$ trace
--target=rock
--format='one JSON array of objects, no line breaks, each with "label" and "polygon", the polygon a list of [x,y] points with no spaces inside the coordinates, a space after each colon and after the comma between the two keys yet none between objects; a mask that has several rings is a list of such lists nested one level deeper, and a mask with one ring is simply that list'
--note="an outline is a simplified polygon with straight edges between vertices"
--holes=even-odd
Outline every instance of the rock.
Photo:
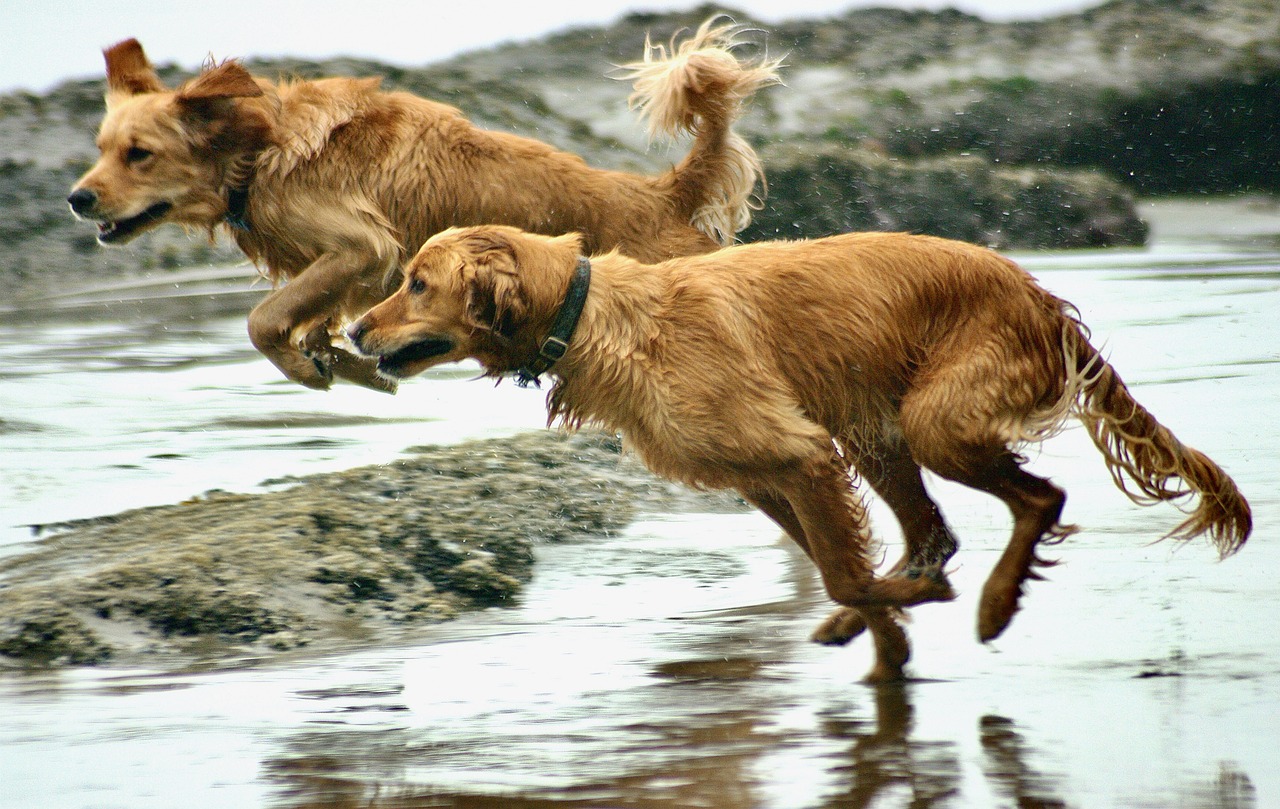
[{"label": "rock", "polygon": [[801,20],[772,26],[771,47],[789,53],[788,90],[771,93],[764,122],[770,139],[791,135],[873,140],[897,157],[921,157],[967,152],[1006,166],[1087,166],[1101,170],[1140,194],[1280,192],[1280,164],[1274,158],[1273,134],[1280,122],[1280,33],[1272,0],[1117,0],[1079,13],[1032,21],[994,24],[951,9],[937,13],[863,8],[826,21]]},{"label": "rock", "polygon": [[87,665],[103,663],[110,659],[113,651],[110,645],[93,632],[77,614],[54,599],[53,594],[32,593],[27,596],[21,612],[0,617],[0,656],[42,665]]},{"label": "rock", "polygon": [[579,541],[623,528],[640,513],[686,509],[738,509],[743,504],[727,495],[700,494],[654,478],[607,437],[591,434],[568,436],[548,431],[445,447],[418,447],[399,462],[269,483],[274,490],[255,494],[211,492],[181,504],[140,509],[49,527],[35,551],[0,561],[0,661],[11,665],[182,664],[192,660],[275,654],[305,646],[314,650],[394,639],[469,610],[514,603],[530,577],[537,543]]},{"label": "rock", "polygon": [[903,231],[953,238],[998,248],[1101,247],[1144,244],[1149,228],[1137,215],[1133,195],[1120,184],[1097,172],[1026,168],[1002,168],[970,156],[907,161],[878,155],[863,149],[823,141],[790,141],[765,148],[762,156],[771,168],[769,198],[743,236],[746,240],[820,237],[829,233],[860,230]]}]

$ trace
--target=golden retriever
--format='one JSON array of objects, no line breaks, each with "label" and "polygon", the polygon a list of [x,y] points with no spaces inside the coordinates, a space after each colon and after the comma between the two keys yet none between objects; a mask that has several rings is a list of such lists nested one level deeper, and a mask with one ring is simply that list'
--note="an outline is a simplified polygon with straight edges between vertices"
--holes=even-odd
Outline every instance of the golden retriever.
[{"label": "golden retriever", "polygon": [[[810,241],[758,243],[648,265],[615,252],[584,260],[588,244],[579,236],[543,237],[500,225],[451,229],[431,238],[408,264],[401,288],[350,326],[346,336],[361,354],[377,357],[381,372],[398,380],[441,363],[473,358],[491,375],[554,376],[548,420],[573,428],[588,422],[619,433],[654,472],[696,486],[734,488],[780,525],[812,558],[832,599],[842,606],[827,624],[828,640],[846,640],[868,624],[878,652],[869,680],[901,677],[910,649],[898,620],[901,607],[954,597],[941,567],[958,546],[922,483],[922,467],[1003,500],[1014,516],[1012,539],[984,587],[979,610],[979,636],[992,639],[1008,625],[1037,557],[1036,546],[1076,530],[1058,523],[1066,497],[1061,488],[1024,470],[1018,447],[1054,434],[1071,414],[1083,421],[1119,486],[1138,503],[1195,497],[1197,506],[1171,536],[1209,535],[1223,556],[1238,550],[1251,532],[1251,511],[1231,479],[1205,455],[1182,444],[1133,399],[1112,367],[1096,351],[1070,305],[1045,291],[1015,263],[985,248],[939,238],[886,233],[857,233]],[[906,551],[893,576],[874,576],[867,522],[849,470],[854,469],[888,503],[903,528]]]},{"label": "golden retriever", "polygon": [[739,61],[732,52],[740,43],[739,28],[711,19],[692,36],[667,48],[646,43],[643,61],[628,66],[635,88],[631,103],[649,117],[651,134],[694,134],[689,154],[668,172],[652,177],[591,168],[578,157],[530,139],[478,129],[452,107],[401,92],[382,92],[376,79],[337,78],[276,83],[252,76],[236,61],[207,65],[201,74],[173,90],[164,87],[136,39],[105,50],[108,93],[98,140],[100,159],[74,186],[68,199],[74,214],[97,223],[99,242],[119,245],[166,221],[213,232],[224,224],[239,247],[279,286],[248,317],[251,340],[287,377],[312,388],[326,389],[335,374],[369,386],[393,390],[395,385],[333,342],[342,325],[384,298],[397,284],[400,265],[431,235],[453,225],[504,223],[547,234],[581,232],[588,250],[621,250],[651,261],[718,249],[749,222],[754,187],[764,179],[755,152],[731,128],[743,105],[759,88],[777,82],[777,60]]}]

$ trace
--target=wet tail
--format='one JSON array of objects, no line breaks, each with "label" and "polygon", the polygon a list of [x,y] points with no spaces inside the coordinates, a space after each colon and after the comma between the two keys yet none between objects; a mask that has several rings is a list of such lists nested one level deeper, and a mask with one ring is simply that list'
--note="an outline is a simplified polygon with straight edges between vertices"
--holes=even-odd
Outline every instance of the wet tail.
[{"label": "wet tail", "polygon": [[1184,540],[1207,534],[1223,558],[1239,550],[1252,532],[1251,509],[1232,479],[1203,453],[1184,445],[1133,398],[1119,376],[1088,341],[1081,329],[1069,327],[1068,336],[1075,343],[1074,352],[1080,387],[1073,409],[1102,453],[1115,484],[1135,503],[1146,504],[1162,501],[1196,500],[1188,518],[1166,536]]},{"label": "wet tail", "polygon": [[703,23],[692,37],[678,43],[674,36],[668,47],[646,41],[644,60],[623,66],[623,77],[632,79],[634,90],[628,103],[648,120],[649,139],[674,138],[689,132],[695,139],[688,156],[673,170],[674,194],[687,211],[693,224],[721,244],[730,244],[735,234],[750,223],[752,209],[761,204],[752,195],[758,182],[764,194],[764,176],[760,160],[750,145],[731,129],[746,102],[758,89],[780,82],[777,71],[781,61],[763,58],[754,63],[740,62],[732,52],[740,43],[741,27],[730,24],[715,25],[721,18],[712,18]]}]

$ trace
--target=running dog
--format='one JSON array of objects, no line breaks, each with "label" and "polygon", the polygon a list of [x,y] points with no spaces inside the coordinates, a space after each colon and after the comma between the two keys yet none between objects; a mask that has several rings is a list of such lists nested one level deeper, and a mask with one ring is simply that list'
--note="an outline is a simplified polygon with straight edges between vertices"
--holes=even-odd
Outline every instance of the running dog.
[{"label": "running dog", "polygon": [[[831,643],[870,629],[878,654],[868,680],[900,679],[910,648],[900,621],[902,607],[954,597],[942,568],[958,545],[922,482],[922,467],[1003,500],[1014,515],[1013,537],[983,588],[978,631],[984,641],[999,635],[1013,618],[1026,579],[1036,576],[1037,544],[1058,540],[1077,529],[1059,523],[1066,493],[1024,469],[1019,447],[1051,437],[1071,415],[1084,422],[1119,487],[1138,503],[1193,499],[1197,506],[1170,535],[1184,539],[1207,533],[1223,556],[1235,552],[1251,533],[1251,511],[1234,483],[1210,458],[1184,445],[1134,400],[1116,372],[1093,347],[1072,306],[1044,290],[1017,264],[983,247],[938,238],[887,233],[857,233],[810,241],[749,244],[649,265],[614,252],[586,260],[589,242],[575,234],[547,238],[502,225],[451,229],[430,239],[407,267],[401,288],[348,327],[347,337],[391,379],[408,377],[437,364],[473,358],[492,376],[515,374],[525,382],[552,374],[548,420],[573,428],[590,423],[618,433],[654,472],[695,486],[735,489],[781,526],[815,561],[830,597],[841,606],[824,627]],[[851,468],[889,504],[904,531],[905,553],[893,576],[875,577],[866,516]]]},{"label": "running dog", "polygon": [[776,60],[739,61],[740,28],[709,20],[691,37],[662,46],[646,43],[643,60],[628,66],[635,89],[630,104],[649,118],[650,136],[692,133],[693,144],[682,162],[657,177],[590,168],[581,158],[527,138],[479,129],[452,107],[401,92],[383,92],[377,79],[335,78],[274,83],[250,75],[236,60],[210,65],[176,89],[165,88],[136,39],[106,49],[107,109],[97,140],[100,159],[72,188],[68,201],[75,215],[96,223],[101,244],[121,244],[167,221],[213,233],[225,224],[235,242],[278,287],[248,316],[251,342],[290,379],[312,388],[326,389],[335,375],[375,388],[394,390],[394,384],[333,341],[343,325],[383,299],[397,286],[401,264],[431,235],[454,225],[505,223],[546,234],[581,233],[587,250],[619,249],[649,261],[716,250],[749,223],[754,189],[764,181],[758,157],[731,127],[754,92],[778,81]]}]

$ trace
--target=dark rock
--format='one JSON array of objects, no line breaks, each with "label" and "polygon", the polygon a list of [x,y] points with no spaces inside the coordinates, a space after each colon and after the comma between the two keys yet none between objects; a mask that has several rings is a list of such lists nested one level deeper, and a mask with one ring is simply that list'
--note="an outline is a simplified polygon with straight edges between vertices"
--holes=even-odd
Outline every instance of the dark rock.
[{"label": "dark rock", "polygon": [[746,240],[818,237],[838,232],[862,230],[903,231],[963,240],[998,248],[1097,247],[1144,244],[1149,229],[1137,215],[1132,194],[1120,184],[1096,172],[1038,168],[1002,168],[973,157],[903,160],[877,155],[866,150],[820,141],[792,141],[767,147],[762,156],[771,167],[770,192],[765,205],[743,236]]}]

